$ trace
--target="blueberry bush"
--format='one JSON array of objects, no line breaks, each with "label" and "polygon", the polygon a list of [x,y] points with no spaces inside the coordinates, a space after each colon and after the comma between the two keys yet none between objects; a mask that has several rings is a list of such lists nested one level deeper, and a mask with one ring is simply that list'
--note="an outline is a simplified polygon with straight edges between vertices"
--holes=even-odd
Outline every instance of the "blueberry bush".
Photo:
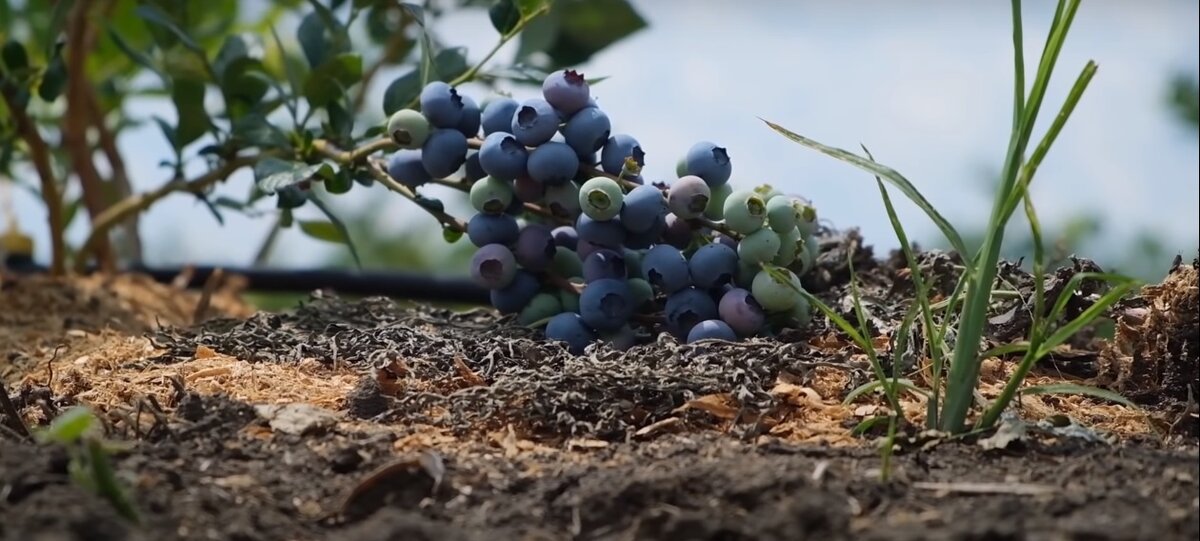
[{"label": "blueberry bush", "polygon": [[[344,243],[358,257],[348,228],[327,201],[351,190],[388,190],[429,214],[440,225],[446,242],[473,244],[469,276],[491,292],[492,306],[579,353],[598,340],[623,348],[636,342],[635,327],[668,331],[682,341],[749,337],[808,322],[810,306],[798,291],[799,277],[813,266],[817,214],[807,200],[765,187],[734,186],[731,151],[717,142],[701,141],[677,150],[676,179],[643,178],[645,161],[672,151],[647,153],[633,134],[621,132],[618,107],[602,107],[590,90],[601,78],[589,78],[572,67],[645,24],[623,0],[498,0],[454,5],[485,9],[498,34],[496,46],[471,65],[464,49],[443,45],[432,24],[449,6],[377,0],[280,2],[253,25],[241,21],[236,1],[211,6],[163,0],[5,4],[3,94],[7,113],[1,171],[35,171],[39,182],[27,186],[45,202],[52,235],[52,273],[95,265],[113,271],[121,258],[138,258],[136,216],[171,194],[190,194],[203,202],[219,222],[226,211],[267,214],[316,238]],[[172,178],[150,192],[133,193],[114,141],[125,126],[110,122],[140,93],[168,97],[178,113],[175,121],[152,117],[175,152],[162,162]],[[211,196],[213,188],[244,167],[253,170],[255,182],[244,199]],[[476,214],[453,217],[444,202],[424,192],[428,185],[461,190]],[[81,207],[91,219],[87,238],[69,249],[63,231]],[[379,93],[367,92],[376,73],[394,64],[406,68]],[[515,63],[493,66],[494,54],[511,40],[520,40]],[[277,31],[287,13],[298,16],[292,52]],[[311,205],[325,214],[327,221],[296,221],[294,210]],[[184,177],[185,165],[203,161],[206,172],[195,178]],[[465,84],[478,83],[487,90],[470,95]],[[584,43],[576,29],[597,28]],[[496,91],[500,82],[512,83],[513,94]]]}]

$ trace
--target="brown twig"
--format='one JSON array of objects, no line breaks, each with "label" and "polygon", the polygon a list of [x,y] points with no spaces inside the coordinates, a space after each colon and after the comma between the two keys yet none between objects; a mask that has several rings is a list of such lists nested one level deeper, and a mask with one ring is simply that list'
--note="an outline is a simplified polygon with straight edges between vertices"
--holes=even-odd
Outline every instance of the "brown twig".
[{"label": "brown twig", "polygon": [[2,379],[0,382],[0,404],[6,416],[10,418],[9,425],[22,436],[26,438],[30,438],[30,433],[22,418],[10,398],[7,386]]},{"label": "brown twig", "polygon": [[[105,122],[105,113],[102,108],[93,89],[89,88],[85,94],[87,101],[87,107],[91,123],[97,130],[99,146],[104,154],[112,172],[112,177],[111,181],[117,198],[122,199],[133,195],[132,187],[123,158],[117,146],[115,135]],[[142,255],[142,245],[139,229],[139,214],[132,214],[121,224],[125,232],[125,241],[127,245],[127,250],[134,261],[140,262]]]},{"label": "brown twig", "polygon": [[64,274],[66,270],[66,251],[64,233],[65,227],[61,192],[50,161],[50,149],[38,131],[36,125],[23,108],[18,106],[18,101],[14,90],[7,85],[1,85],[3,89],[3,96],[8,109],[15,121],[17,134],[24,140],[28,148],[30,158],[39,177],[41,195],[47,209],[52,254],[51,273],[56,276]]},{"label": "brown twig", "polygon": [[372,177],[389,189],[412,201],[417,202],[419,206],[430,214],[444,226],[460,233],[465,233],[467,229],[467,223],[441,210],[419,203],[420,198],[415,191],[394,179],[387,173],[383,164],[375,160],[370,160],[367,170]]},{"label": "brown twig", "polygon": [[[97,171],[87,139],[87,130],[89,118],[86,95],[89,91],[86,67],[87,56],[95,40],[95,30],[88,22],[90,10],[95,4],[91,2],[77,2],[68,16],[66,53],[66,62],[68,87],[66,93],[67,108],[64,117],[62,131],[62,142],[68,153],[75,173],[81,184],[84,204],[94,224],[98,216],[106,209],[104,182]],[[107,230],[96,241],[88,255],[95,254],[100,268],[108,273],[116,270],[116,262]],[[86,265],[86,261],[77,265]]]},{"label": "brown twig", "polygon": [[209,275],[204,284],[201,294],[193,314],[193,324],[199,324],[203,322],[210,306],[212,297],[224,280],[224,272],[222,268],[217,268]]},{"label": "brown twig", "polygon": [[76,264],[77,269],[81,271],[86,268],[87,257],[106,236],[108,231],[130,215],[143,211],[158,201],[173,193],[184,192],[199,194],[225,179],[239,168],[257,163],[261,155],[252,155],[233,158],[220,167],[192,180],[178,179],[167,183],[153,190],[126,198],[109,207],[93,220],[92,231],[80,249]]}]

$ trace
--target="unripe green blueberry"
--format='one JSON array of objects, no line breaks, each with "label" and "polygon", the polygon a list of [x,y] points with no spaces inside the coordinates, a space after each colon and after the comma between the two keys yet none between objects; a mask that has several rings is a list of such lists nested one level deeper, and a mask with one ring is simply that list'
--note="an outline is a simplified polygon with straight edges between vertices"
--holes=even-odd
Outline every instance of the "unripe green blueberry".
[{"label": "unripe green blueberry", "polygon": [[552,317],[562,312],[562,306],[557,295],[549,293],[539,293],[522,309],[518,317],[518,323],[522,325],[528,325],[540,320]]},{"label": "unripe green blueberry", "polygon": [[761,264],[771,262],[777,255],[780,249],[781,241],[778,234],[767,228],[762,228],[746,236],[738,243],[737,254],[740,259],[752,264]]},{"label": "unripe green blueberry", "polygon": [[733,190],[732,184],[727,182],[711,188],[711,192],[709,202],[704,213],[706,217],[712,220],[720,221],[724,219],[724,205]]},{"label": "unripe green blueberry", "polygon": [[475,210],[481,213],[492,214],[502,214],[510,205],[514,196],[512,187],[509,183],[499,180],[494,177],[488,176],[477,181],[472,185],[469,194],[470,201]]},{"label": "unripe green blueberry", "polygon": [[677,178],[681,178],[687,175],[687,159],[686,155],[679,158],[676,167],[676,172]]},{"label": "unripe green blueberry", "polygon": [[759,265],[747,262],[739,258],[737,272],[734,278],[734,284],[740,288],[749,290],[752,286],[753,281],[757,274],[762,269]]},{"label": "unripe green blueberry", "polygon": [[769,227],[778,233],[786,233],[795,229],[797,220],[797,214],[792,203],[788,198],[781,196],[777,196],[767,200],[767,222]]},{"label": "unripe green blueberry", "polygon": [[802,198],[797,197],[792,199],[792,204],[796,217],[796,224],[803,236],[807,237],[814,235],[816,231],[818,218],[816,209],[810,202]]},{"label": "unripe green blueberry", "polygon": [[564,289],[560,289],[557,293],[563,312],[571,312],[578,313],[579,309],[579,294]]},{"label": "unripe green blueberry", "polygon": [[557,246],[551,265],[551,269],[555,275],[568,278],[573,277],[582,276],[582,260],[576,252],[563,246]]},{"label": "unripe green blueberry", "polygon": [[819,248],[817,239],[813,236],[809,236],[804,238],[799,251],[796,257],[796,261],[800,263],[799,272],[803,275],[811,271],[815,266]]},{"label": "unripe green blueberry", "polygon": [[653,299],[653,290],[649,282],[641,278],[632,278],[627,281],[628,286],[631,290],[635,305],[641,307]]},{"label": "unripe green blueberry", "polygon": [[611,178],[603,177],[594,177],[583,184],[580,188],[578,201],[584,214],[595,220],[609,220],[619,215],[622,207],[624,195],[618,183]]},{"label": "unripe green blueberry", "polygon": [[772,262],[775,266],[789,266],[795,260],[805,242],[798,229],[794,228],[784,233],[779,234],[781,245],[778,253]]},{"label": "unripe green blueberry", "polygon": [[412,109],[402,109],[394,113],[389,119],[386,130],[388,136],[402,148],[411,149],[421,149],[428,138],[432,130],[430,123],[421,113]]},{"label": "unripe green blueberry", "polygon": [[766,219],[766,201],[758,194],[751,190],[735,190],[727,198],[723,208],[725,223],[736,232],[746,235],[753,233],[762,227]]},{"label": "unripe green blueberry", "polygon": [[771,199],[784,195],[778,190],[768,184],[763,184],[752,189],[766,201],[770,201]]},{"label": "unripe green blueberry", "polygon": [[811,306],[808,300],[801,296],[791,310],[789,314],[789,319],[794,328],[800,329],[808,326],[812,318],[812,313]]},{"label": "unripe green blueberry", "polygon": [[625,248],[623,251],[623,256],[626,266],[627,276],[642,276],[642,262],[644,258],[644,251]]},{"label": "unripe green blueberry", "polygon": [[751,292],[754,297],[765,310],[771,312],[784,312],[792,309],[802,297],[800,293],[801,285],[798,277],[788,269],[780,268],[772,269],[786,276],[786,281],[779,280],[766,269],[761,270],[754,278],[751,287]]}]

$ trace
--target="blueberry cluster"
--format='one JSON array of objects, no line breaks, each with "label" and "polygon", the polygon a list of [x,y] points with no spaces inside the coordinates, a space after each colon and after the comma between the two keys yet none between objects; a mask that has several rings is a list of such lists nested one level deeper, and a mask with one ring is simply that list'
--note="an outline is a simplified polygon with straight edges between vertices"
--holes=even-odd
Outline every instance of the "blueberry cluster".
[{"label": "blueberry cluster", "polygon": [[519,101],[503,96],[481,107],[446,83],[430,82],[420,94],[420,111],[403,109],[390,117],[386,132],[402,147],[389,158],[388,173],[412,189],[465,168],[470,202],[477,213],[467,222],[467,237],[478,249],[471,260],[471,278],[491,291],[492,306],[528,325],[544,323],[547,339],[565,342],[572,353],[581,354],[588,344],[601,340],[624,350],[636,343],[635,327],[663,328],[681,340],[721,339],[732,341],[789,326],[803,326],[811,316],[798,277],[814,265],[816,212],[805,199],[780,193],[767,186],[735,190],[729,183],[733,168],[726,149],[708,141],[694,144],[678,162],[673,183],[647,183],[641,175],[646,156],[636,138],[626,134],[613,134],[610,118],[598,107],[582,74],[564,69],[545,78],[540,98]]}]

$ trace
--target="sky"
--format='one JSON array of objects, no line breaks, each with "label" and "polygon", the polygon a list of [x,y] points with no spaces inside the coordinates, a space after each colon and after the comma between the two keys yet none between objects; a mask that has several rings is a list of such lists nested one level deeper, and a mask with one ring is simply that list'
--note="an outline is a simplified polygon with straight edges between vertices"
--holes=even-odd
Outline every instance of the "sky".
[{"label": "sky", "polygon": [[[618,131],[636,136],[647,154],[646,176],[672,180],[676,161],[695,141],[709,140],[726,147],[734,163],[733,184],[746,188],[765,183],[812,199],[822,217],[838,227],[859,227],[878,253],[897,245],[871,176],[785,139],[759,121],[765,118],[822,143],[855,151],[864,143],[880,161],[908,177],[961,231],[984,225],[992,197],[989,180],[998,176],[1008,141],[1012,94],[1011,22],[1007,2],[896,2],[868,0],[853,3],[800,1],[721,2],[713,0],[633,1],[650,25],[577,67],[589,77],[608,76],[592,92]],[[1156,232],[1171,252],[1196,250],[1200,198],[1197,136],[1180,126],[1163,105],[1166,83],[1171,73],[1198,71],[1197,2],[1092,0],[1081,7],[1047,95],[1041,118],[1051,119],[1086,60],[1095,59],[1100,70],[1038,173],[1032,192],[1044,225],[1049,229],[1084,210],[1104,216],[1103,242],[1119,247],[1145,229]],[[155,207],[141,219],[148,264],[194,263],[249,265],[271,221],[229,214],[223,227],[193,198],[181,194]],[[171,152],[155,126],[128,131],[120,141],[136,188],[147,191],[169,175],[157,162]],[[466,46],[473,63],[495,43],[496,35],[482,9],[443,17],[435,28],[447,43]],[[315,266],[343,248],[307,238],[294,229],[282,235],[274,264],[294,267]],[[1055,6],[1051,1],[1025,2],[1027,63],[1032,72]],[[14,199],[20,224],[38,240],[38,258],[49,260],[44,213],[34,197],[19,191]],[[376,218],[379,228],[395,232],[431,218],[397,195]],[[896,196],[900,216],[912,237],[929,243],[938,232],[920,210]],[[338,197],[339,208],[350,211],[389,193],[378,187]],[[147,100],[128,106],[129,115],[174,117],[169,104]],[[232,177],[219,193],[243,198],[253,178],[248,170]],[[370,93],[378,98],[395,73],[384,71]],[[80,219],[69,233],[74,242],[81,240],[87,231]],[[537,96],[537,88],[514,88],[517,99]],[[501,63],[513,58],[514,42],[495,57]],[[487,95],[481,88],[466,88],[478,101]],[[299,217],[316,217],[315,209],[304,208]]]}]

